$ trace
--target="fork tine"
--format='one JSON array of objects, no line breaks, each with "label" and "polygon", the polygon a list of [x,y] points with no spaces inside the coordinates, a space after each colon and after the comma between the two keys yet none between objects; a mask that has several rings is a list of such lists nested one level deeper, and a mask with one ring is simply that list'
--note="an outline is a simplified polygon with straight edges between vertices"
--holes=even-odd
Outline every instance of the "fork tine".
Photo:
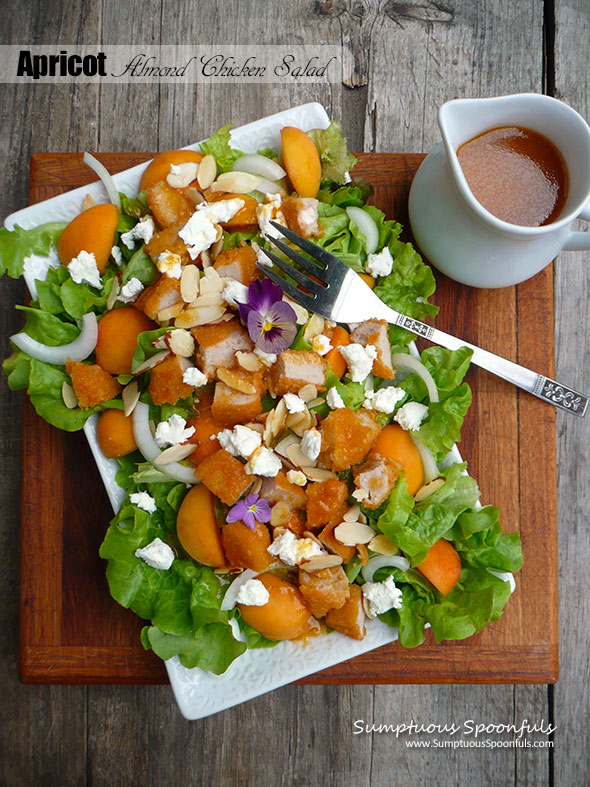
[{"label": "fork tine", "polygon": [[295,280],[300,285],[315,295],[325,289],[322,285],[310,278],[305,274],[279,258],[278,256],[271,252],[263,249],[265,253],[274,263],[280,269],[291,278]]},{"label": "fork tine", "polygon": [[289,297],[307,309],[311,311],[315,310],[314,300],[314,296],[309,295],[301,290],[275,271],[267,266],[257,262],[256,263],[261,272],[275,283],[280,286]]},{"label": "fork tine", "polygon": [[312,257],[328,266],[333,266],[346,267],[344,263],[336,257],[317,245],[299,235],[288,228],[273,221],[269,223],[278,230],[297,247],[306,252]]},{"label": "fork tine", "polygon": [[326,268],[322,265],[319,265],[316,260],[312,261],[292,249],[280,240],[269,235],[266,235],[267,240],[271,242],[292,260],[314,276],[321,279],[322,278],[321,274],[325,272]]}]

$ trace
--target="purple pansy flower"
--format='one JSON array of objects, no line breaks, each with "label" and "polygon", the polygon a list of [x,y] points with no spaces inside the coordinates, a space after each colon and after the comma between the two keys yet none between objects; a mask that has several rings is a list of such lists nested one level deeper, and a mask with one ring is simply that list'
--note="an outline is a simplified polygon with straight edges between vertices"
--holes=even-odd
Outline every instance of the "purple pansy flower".
[{"label": "purple pansy flower", "polygon": [[242,521],[250,530],[254,530],[256,526],[256,521],[263,523],[269,522],[271,518],[271,510],[269,502],[265,498],[261,498],[258,494],[249,494],[245,498],[234,505],[228,512],[226,519],[227,523]]},{"label": "purple pansy flower", "polygon": [[296,315],[292,307],[282,300],[283,292],[280,286],[276,285],[266,278],[250,283],[248,290],[248,304],[239,303],[240,316],[247,328],[249,335],[255,346],[264,352],[278,354],[291,345],[296,335]]}]

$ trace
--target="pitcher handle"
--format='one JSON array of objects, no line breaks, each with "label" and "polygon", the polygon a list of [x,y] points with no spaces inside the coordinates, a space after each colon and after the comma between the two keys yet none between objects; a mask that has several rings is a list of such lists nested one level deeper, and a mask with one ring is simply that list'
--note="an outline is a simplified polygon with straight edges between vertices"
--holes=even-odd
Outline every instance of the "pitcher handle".
[{"label": "pitcher handle", "polygon": [[[577,231],[571,233],[563,246],[563,250],[577,251],[590,249],[590,232],[585,232]],[[590,222],[590,199],[585,205],[578,217],[579,218]]]}]

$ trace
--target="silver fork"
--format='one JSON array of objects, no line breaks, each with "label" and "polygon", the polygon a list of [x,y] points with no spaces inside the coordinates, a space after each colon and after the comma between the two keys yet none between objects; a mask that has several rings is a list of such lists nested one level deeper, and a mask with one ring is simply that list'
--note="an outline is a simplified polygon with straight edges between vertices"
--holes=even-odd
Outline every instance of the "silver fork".
[{"label": "silver fork", "polygon": [[307,309],[327,319],[342,323],[360,323],[367,319],[384,319],[434,343],[452,350],[467,347],[473,351],[472,362],[477,365],[557,407],[581,417],[585,416],[588,406],[588,397],[554,380],[389,308],[353,270],[325,250],[272,220],[271,225],[296,246],[312,258],[303,256],[278,239],[269,235],[264,236],[297,265],[292,265],[266,249],[261,249],[285,276],[269,266],[258,263],[259,268],[273,281],[279,285],[289,297]]}]

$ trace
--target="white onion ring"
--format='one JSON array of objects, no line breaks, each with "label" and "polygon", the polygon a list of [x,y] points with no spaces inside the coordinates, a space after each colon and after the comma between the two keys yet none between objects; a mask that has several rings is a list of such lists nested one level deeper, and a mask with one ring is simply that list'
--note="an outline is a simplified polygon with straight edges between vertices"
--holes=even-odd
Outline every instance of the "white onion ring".
[{"label": "white onion ring", "polygon": [[[138,402],[133,412],[133,429],[134,437],[140,452],[147,461],[153,464],[155,459],[162,453],[151,432],[149,422],[149,407],[146,403]],[[194,473],[194,469],[176,462],[166,465],[158,466],[157,469],[174,479],[187,484],[193,485],[198,483]]]},{"label": "white onion ring", "polygon": [[396,370],[405,371],[409,373],[416,373],[424,382],[427,388],[430,402],[434,403],[439,402],[439,396],[436,384],[432,376],[423,363],[409,354],[403,353],[396,353],[392,355],[392,362]]},{"label": "white onion ring", "polygon": [[440,475],[439,470],[430,449],[421,442],[416,436],[409,432],[410,436],[416,447],[420,455],[422,461],[424,472],[424,485]]},{"label": "white onion ring", "polygon": [[110,201],[117,209],[120,214],[121,206],[119,194],[116,186],[110,174],[104,165],[90,153],[85,152],[83,156],[84,163],[88,166],[98,175],[106,190]]},{"label": "white onion ring", "polygon": [[361,572],[363,577],[366,582],[372,582],[375,573],[378,570],[385,567],[394,567],[399,569],[402,571],[406,571],[410,568],[410,563],[405,557],[397,555],[391,556],[376,556],[371,558],[367,566],[363,567]]},{"label": "white onion ring", "polygon": [[256,572],[250,569],[245,569],[231,584],[225,594],[220,607],[221,611],[229,611],[235,606],[238,593],[242,585],[248,581],[258,576],[260,572]]},{"label": "white onion ring", "polygon": [[371,254],[375,252],[378,246],[379,232],[376,224],[372,217],[365,211],[361,208],[353,206],[348,206],[346,210],[350,220],[356,224],[366,239],[366,250],[367,254]]},{"label": "white onion ring", "polygon": [[488,568],[489,573],[490,573],[502,580],[509,583],[510,587],[510,592],[511,594],[515,591],[516,587],[516,583],[513,574],[509,572],[502,572],[498,571]]},{"label": "white onion ring", "polygon": [[266,194],[280,194],[281,196],[285,196],[287,191],[280,181],[271,181],[258,175],[258,183],[255,190]]},{"label": "white onion ring", "polygon": [[260,176],[271,181],[279,180],[285,177],[287,173],[277,162],[265,156],[258,154],[248,154],[241,157],[234,162],[232,166],[233,170],[243,171]]},{"label": "white onion ring", "polygon": [[84,360],[92,353],[96,346],[98,334],[98,327],[95,313],[91,312],[82,316],[82,328],[79,335],[73,342],[63,345],[52,346],[43,344],[37,341],[24,332],[20,332],[10,337],[13,344],[33,358],[48,363],[58,365],[64,365],[68,358],[75,362]]}]

